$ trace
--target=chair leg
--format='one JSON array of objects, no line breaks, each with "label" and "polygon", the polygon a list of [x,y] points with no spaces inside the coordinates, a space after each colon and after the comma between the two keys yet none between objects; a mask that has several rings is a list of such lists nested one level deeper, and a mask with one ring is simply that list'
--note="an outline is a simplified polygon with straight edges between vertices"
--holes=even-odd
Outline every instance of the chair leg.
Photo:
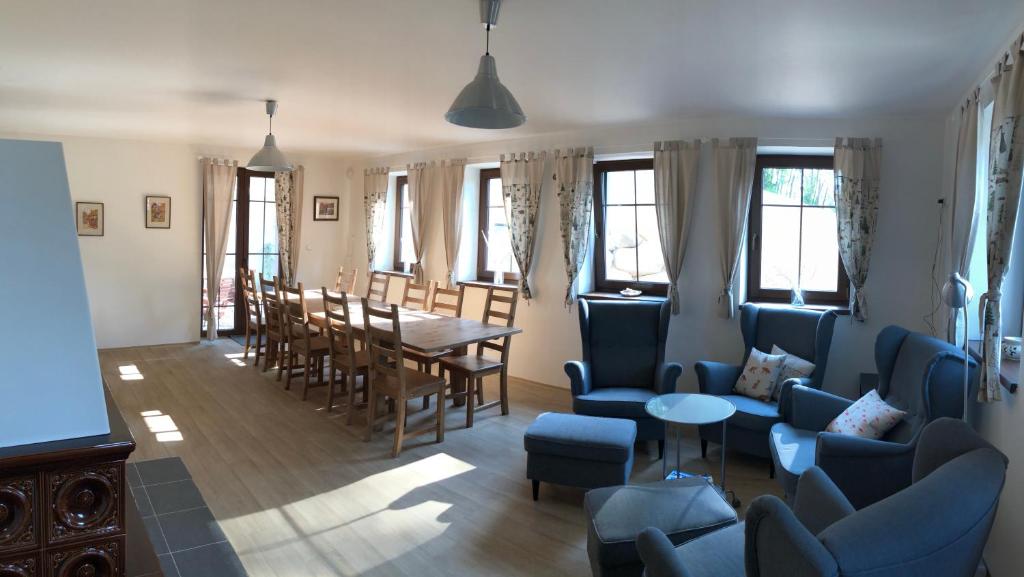
[{"label": "chair leg", "polygon": [[397,409],[394,443],[392,453],[392,457],[398,457],[401,451],[405,427],[405,421],[407,413],[406,407],[407,403],[404,399],[396,401]]},{"label": "chair leg", "polygon": [[534,501],[538,501],[539,495],[539,490],[540,482],[537,480],[532,480],[532,496]]},{"label": "chair leg", "polygon": [[247,320],[245,327],[245,341],[243,357],[243,361],[247,362],[249,354],[250,347],[251,331],[251,326]]},{"label": "chair leg", "polygon": [[444,392],[442,387],[438,392],[438,400],[436,404],[436,413],[437,425],[436,442],[440,443],[444,441],[445,425],[445,404],[443,401],[443,396]]},{"label": "chair leg", "polygon": [[311,355],[309,354],[304,355],[304,373],[302,397],[303,401],[307,400],[307,398],[310,382],[310,373],[312,369]]},{"label": "chair leg", "polygon": [[285,390],[290,390],[290,383],[292,376],[292,368],[294,363],[296,359],[294,354],[290,350],[283,353],[283,354],[286,359],[285,374],[286,372]]},{"label": "chair leg", "polygon": [[256,330],[255,353],[254,368],[258,368],[261,356],[262,340],[262,326],[258,324]]},{"label": "chair leg", "polygon": [[658,456],[659,460],[664,459],[665,444],[665,440],[659,440],[658,443]]},{"label": "chair leg", "polygon": [[701,445],[701,452],[702,458],[706,459],[707,457],[708,440],[701,439],[700,443]]},{"label": "chair leg", "polygon": [[510,411],[509,410],[508,385],[507,371],[503,369],[500,374],[500,395],[501,415],[508,415]]},{"label": "chair leg", "polygon": [[[349,385],[347,399],[348,397],[348,405],[346,419],[346,425],[352,425],[353,414],[355,410],[355,385],[356,377],[352,376],[352,381]],[[365,395],[366,385],[365,376],[364,379],[364,397]]]},{"label": "chair leg", "polygon": [[476,379],[472,378],[466,378],[466,385],[467,389],[466,394],[466,428],[470,428],[473,426],[474,416],[474,407]]},{"label": "chair leg", "polygon": [[330,368],[330,372],[328,382],[328,398],[326,410],[327,412],[331,412],[334,404],[335,384],[335,368],[333,364],[333,359],[332,359]]},{"label": "chair leg", "polygon": [[478,378],[476,387],[477,403],[479,405],[483,405],[485,402],[484,393],[483,378]]},{"label": "chair leg", "polygon": [[371,391],[367,403],[366,432],[365,430],[364,440],[368,442],[371,441],[373,429],[375,425],[376,403],[376,395]]}]

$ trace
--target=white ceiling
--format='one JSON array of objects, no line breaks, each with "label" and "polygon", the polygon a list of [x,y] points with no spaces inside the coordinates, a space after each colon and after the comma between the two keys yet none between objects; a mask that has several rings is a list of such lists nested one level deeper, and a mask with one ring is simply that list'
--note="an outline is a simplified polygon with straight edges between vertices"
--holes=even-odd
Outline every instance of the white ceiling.
[{"label": "white ceiling", "polygon": [[1024,1],[1003,0],[506,0],[491,43],[501,77],[528,114],[525,126],[508,131],[483,131],[450,126],[442,118],[455,95],[473,76],[484,43],[475,0],[31,0],[5,0],[0,18],[0,131],[168,139],[202,143],[258,147],[266,126],[260,99],[277,98],[281,104],[274,128],[282,148],[377,154],[629,122],[652,122],[687,115],[827,117],[947,112],[1024,21]]}]

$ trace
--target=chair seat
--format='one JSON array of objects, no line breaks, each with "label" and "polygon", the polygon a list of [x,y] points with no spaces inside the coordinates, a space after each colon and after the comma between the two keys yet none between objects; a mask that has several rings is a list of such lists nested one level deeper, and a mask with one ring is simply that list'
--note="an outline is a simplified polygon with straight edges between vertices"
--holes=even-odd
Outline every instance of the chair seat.
[{"label": "chair seat", "polygon": [[[440,377],[403,367],[406,383],[405,398],[411,398],[437,392],[445,385],[445,381]],[[375,391],[396,399],[400,399],[400,383],[396,377],[389,375],[382,381],[375,375],[371,380],[371,385]]]},{"label": "chair seat", "polygon": [[445,368],[457,372],[462,372],[474,374],[497,371],[501,369],[502,363],[495,359],[480,355],[459,355],[461,356],[445,357],[440,359],[441,365]]},{"label": "chair seat", "polygon": [[543,413],[528,427],[524,437],[524,447],[527,452],[590,461],[625,463],[631,459],[636,435],[636,424],[630,420],[594,417],[581,415],[557,413]]},{"label": "chair seat", "polygon": [[687,577],[742,577],[746,576],[744,564],[745,538],[745,523],[738,523],[707,534],[695,540],[689,541],[676,548],[676,553],[687,570]]},{"label": "chair seat", "polygon": [[[309,352],[313,354],[325,354],[329,352],[329,343],[327,337],[318,336],[309,339]],[[293,337],[291,344],[294,351],[301,353],[307,352],[307,344],[305,338]]]},{"label": "chair seat", "polygon": [[725,395],[719,398],[727,400],[736,406],[736,412],[729,420],[729,427],[738,427],[754,431],[767,433],[775,424],[781,421],[781,417],[778,411],[778,404],[774,402],[766,402],[741,395]]},{"label": "chair seat", "polygon": [[800,475],[815,464],[817,437],[817,432],[796,428],[786,423],[779,423],[772,427],[770,431],[769,447],[776,465],[776,471],[780,481],[784,488],[787,495],[795,495],[797,485]]},{"label": "chair seat", "polygon": [[650,417],[645,408],[647,402],[658,394],[652,390],[638,387],[616,387],[594,389],[588,394],[575,396],[573,400],[573,411],[578,414],[608,417],[637,419]]},{"label": "chair seat", "polygon": [[369,366],[369,356],[366,350],[355,351],[355,366],[350,368],[349,363],[350,358],[347,351],[338,353],[331,356],[332,361],[348,368],[362,369]]}]

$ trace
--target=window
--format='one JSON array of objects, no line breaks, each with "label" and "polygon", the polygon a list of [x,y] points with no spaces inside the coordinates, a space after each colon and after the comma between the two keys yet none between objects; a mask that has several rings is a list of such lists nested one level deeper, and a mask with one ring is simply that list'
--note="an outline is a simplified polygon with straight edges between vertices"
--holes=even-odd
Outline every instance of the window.
[{"label": "window", "polygon": [[405,272],[411,269],[416,260],[414,248],[411,217],[412,203],[409,195],[408,176],[398,176],[396,180],[395,195],[395,214],[393,270]]},{"label": "window", "polygon": [[803,292],[805,303],[844,304],[848,302],[849,283],[839,257],[833,158],[818,156],[758,156],[752,194],[748,240],[748,300],[790,302],[793,287],[799,287]]},{"label": "window", "polygon": [[[279,263],[274,174],[238,169],[231,207],[232,214],[228,233],[226,254],[220,274],[218,293],[212,304],[217,315],[219,331],[226,334],[235,334],[244,328],[245,310],[241,295],[242,287],[238,274],[238,266],[247,266],[258,278],[261,273],[266,277],[280,276]],[[210,303],[207,292],[206,239],[203,235],[201,328],[206,329],[206,311]]]},{"label": "window", "polygon": [[668,276],[665,270],[655,209],[653,159],[596,162],[594,179],[596,244],[595,249],[595,286],[600,291],[617,291],[630,286],[648,290],[668,283]]},{"label": "window", "polygon": [[479,221],[477,263],[477,280],[490,282],[494,282],[495,272],[499,270],[503,271],[505,280],[515,280],[519,278],[511,244],[510,231],[505,213],[500,169],[485,169],[480,172]]}]

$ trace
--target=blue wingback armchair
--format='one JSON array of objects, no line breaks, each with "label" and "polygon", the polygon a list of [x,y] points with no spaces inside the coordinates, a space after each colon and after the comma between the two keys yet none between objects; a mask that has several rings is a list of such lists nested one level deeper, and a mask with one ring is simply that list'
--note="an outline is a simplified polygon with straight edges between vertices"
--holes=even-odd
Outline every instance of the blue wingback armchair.
[{"label": "blue wingback armchair", "polygon": [[[800,475],[812,465],[820,466],[858,509],[895,493],[910,484],[915,445],[923,427],[932,420],[941,417],[962,418],[964,353],[947,342],[896,326],[888,326],[876,337],[875,356],[879,375],[878,394],[889,404],[907,413],[900,423],[878,441],[842,434],[823,432],[832,420],[854,402],[819,390],[796,386],[791,391],[787,422],[774,425],[771,431],[771,450],[779,481],[789,497],[793,496]],[[968,358],[972,380],[978,363]]]},{"label": "blue wingback armchair", "polygon": [[993,523],[1006,474],[1007,459],[960,420],[941,419],[925,427],[913,461],[913,484],[879,503],[858,510],[820,468],[810,468],[800,480],[793,509],[775,496],[761,496],[750,503],[745,522],[715,531],[676,547],[658,529],[646,528],[636,541],[648,577],[840,577],[849,575],[955,577],[974,575]]},{"label": "blue wingback armchair", "polygon": [[[765,458],[769,458],[768,434],[773,425],[784,420],[780,410],[788,406],[789,390],[797,384],[816,389],[821,388],[827,365],[837,312],[788,307],[743,304],[740,313],[740,326],[745,348],[743,359],[739,365],[702,361],[695,364],[700,392],[724,397],[737,406],[737,412],[728,422],[727,440],[729,448]],[[744,396],[733,394],[733,388],[753,347],[770,354],[773,345],[777,345],[788,353],[814,363],[815,368],[810,378],[790,379],[783,383],[777,401],[765,402]],[[700,426],[702,456],[706,456],[708,442],[721,443],[721,424]]]},{"label": "blue wingback armchair", "polygon": [[570,380],[574,412],[578,414],[632,419],[637,423],[637,440],[658,440],[663,451],[664,424],[646,414],[645,403],[656,395],[675,392],[676,382],[682,371],[681,364],[665,361],[665,351],[670,315],[669,303],[665,302],[627,301],[589,301],[582,299],[578,301],[583,360],[565,362],[564,369]]}]

